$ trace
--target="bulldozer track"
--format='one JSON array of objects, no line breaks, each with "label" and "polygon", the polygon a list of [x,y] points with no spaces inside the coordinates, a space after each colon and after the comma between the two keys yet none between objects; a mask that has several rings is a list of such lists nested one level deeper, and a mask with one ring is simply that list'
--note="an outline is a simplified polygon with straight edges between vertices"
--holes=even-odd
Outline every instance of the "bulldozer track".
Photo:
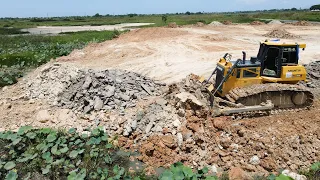
[{"label": "bulldozer track", "polygon": [[275,83],[269,84],[258,84],[242,88],[236,88],[230,91],[226,96],[229,101],[236,103],[240,103],[246,106],[258,105],[267,101],[267,100],[271,100],[275,107],[272,111],[287,110],[291,109],[295,110],[300,109],[304,109],[308,108],[312,106],[314,100],[314,96],[312,92],[307,88],[303,86],[297,85],[283,84]]}]

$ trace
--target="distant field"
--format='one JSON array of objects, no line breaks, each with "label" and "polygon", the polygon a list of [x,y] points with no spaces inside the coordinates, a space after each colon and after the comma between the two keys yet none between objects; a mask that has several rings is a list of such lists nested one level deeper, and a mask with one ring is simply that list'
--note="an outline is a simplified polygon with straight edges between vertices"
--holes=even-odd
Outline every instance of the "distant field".
[{"label": "distant field", "polygon": [[[70,26],[93,25],[97,26],[102,25],[110,25],[122,23],[156,23],[151,26],[162,26],[166,25],[162,20],[162,15],[121,15],[123,16],[118,16],[82,17],[71,17],[49,18],[42,18],[20,19],[0,19],[0,28],[4,27],[27,28],[39,26]],[[285,11],[281,12],[266,12],[244,13],[237,13],[203,14],[193,14],[189,15],[185,14],[167,14],[167,22],[175,22],[179,25],[193,24],[199,21],[206,23],[209,23],[213,21],[224,21],[228,20],[237,23],[246,23],[261,19],[272,19],[295,20],[320,21],[320,12],[300,11]]]}]

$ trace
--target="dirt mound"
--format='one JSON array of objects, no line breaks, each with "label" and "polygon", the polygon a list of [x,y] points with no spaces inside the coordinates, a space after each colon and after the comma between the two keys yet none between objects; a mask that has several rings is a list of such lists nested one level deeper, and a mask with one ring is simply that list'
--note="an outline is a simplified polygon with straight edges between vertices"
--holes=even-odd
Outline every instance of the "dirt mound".
[{"label": "dirt mound", "polygon": [[293,25],[298,26],[311,26],[312,24],[307,21],[299,21],[295,23],[293,23]]},{"label": "dirt mound", "polygon": [[277,20],[273,20],[271,21],[267,24],[274,25],[279,25],[283,24],[281,21]]},{"label": "dirt mound", "polygon": [[180,31],[176,29],[164,28],[154,27],[156,28],[144,28],[136,30],[133,30],[120,36],[118,39],[121,41],[139,42],[144,41],[157,39],[168,38],[176,37],[178,36],[187,34],[188,33],[184,31]]},{"label": "dirt mound", "polygon": [[202,27],[206,25],[202,22],[198,22],[194,25],[198,27]]},{"label": "dirt mound", "polygon": [[177,28],[178,27],[176,23],[177,22],[171,22],[173,23],[169,23],[168,26],[170,28]]},{"label": "dirt mound", "polygon": [[251,25],[264,25],[266,23],[259,21],[254,21],[249,24]]},{"label": "dirt mound", "polygon": [[210,23],[209,26],[222,26],[223,24],[217,21],[214,21]]},{"label": "dirt mound", "polygon": [[203,38],[203,39],[211,41],[225,41],[229,39],[229,38],[224,36],[218,35],[206,35],[201,37]]},{"label": "dirt mound", "polygon": [[288,32],[284,29],[275,29],[270,32],[264,35],[264,36],[272,38],[282,38],[287,39],[294,38],[298,38],[299,36],[292,34]]},{"label": "dirt mound", "polygon": [[225,25],[232,25],[233,24],[232,21],[223,21],[222,23]]}]

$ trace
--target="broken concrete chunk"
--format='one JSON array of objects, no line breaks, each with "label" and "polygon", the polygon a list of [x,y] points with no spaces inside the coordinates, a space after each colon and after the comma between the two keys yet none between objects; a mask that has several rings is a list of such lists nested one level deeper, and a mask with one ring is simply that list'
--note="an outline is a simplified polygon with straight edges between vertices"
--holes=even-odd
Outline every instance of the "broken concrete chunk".
[{"label": "broken concrete chunk", "polygon": [[102,100],[98,97],[95,97],[94,105],[94,109],[97,110],[98,110],[102,109],[104,104]]},{"label": "broken concrete chunk", "polygon": [[92,82],[92,79],[88,74],[85,79],[85,81],[83,85],[82,84],[82,89],[88,89],[90,86]]},{"label": "broken concrete chunk", "polygon": [[141,83],[141,87],[150,95],[152,95],[152,93],[150,89],[145,85]]},{"label": "broken concrete chunk", "polygon": [[130,99],[130,97],[128,95],[124,94],[119,94],[119,96],[122,100],[127,101],[131,100]]},{"label": "broken concrete chunk", "polygon": [[38,112],[36,116],[37,121],[42,122],[40,123],[45,123],[49,121],[51,118],[51,116],[49,112],[47,111],[49,110],[42,110]]},{"label": "broken concrete chunk", "polygon": [[189,100],[193,103],[197,105],[202,107],[203,105],[203,103],[198,100],[195,96],[190,93],[186,92],[183,92],[174,96],[177,98],[178,98],[178,100],[184,103],[188,100]]},{"label": "broken concrete chunk", "polygon": [[83,112],[85,114],[89,113],[92,109],[93,108],[89,105],[88,105],[84,107]]}]

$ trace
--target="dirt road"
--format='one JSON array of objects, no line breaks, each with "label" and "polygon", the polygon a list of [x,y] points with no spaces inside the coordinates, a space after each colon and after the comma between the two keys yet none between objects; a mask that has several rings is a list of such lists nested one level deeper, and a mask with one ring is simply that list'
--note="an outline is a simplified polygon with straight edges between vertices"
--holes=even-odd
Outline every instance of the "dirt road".
[{"label": "dirt road", "polygon": [[94,26],[39,26],[35,28],[22,29],[22,31],[26,31],[32,34],[58,34],[64,32],[69,32],[88,31],[98,31],[111,30],[111,31],[115,29],[119,30],[123,30],[130,29],[130,27],[134,27],[145,26],[155,24],[153,23],[123,23],[121,24],[110,25]]},{"label": "dirt road", "polygon": [[202,75],[209,75],[214,68],[217,60],[227,52],[231,53],[235,59],[241,58],[241,51],[245,50],[249,56],[256,56],[259,46],[259,42],[268,39],[262,35],[276,28],[285,28],[287,31],[300,37],[295,39],[283,40],[292,42],[307,43],[307,47],[305,51],[300,53],[300,63],[308,63],[315,60],[320,60],[319,43],[320,38],[319,34],[320,26],[308,26],[304,27],[289,25],[263,25],[259,26],[243,25],[229,25],[227,26],[208,26],[202,27],[188,26],[174,29],[166,28],[151,28],[135,30],[121,36],[117,39],[99,44],[93,44],[82,50],[75,51],[71,55],[58,59],[58,61],[66,61],[78,65],[97,69],[114,68],[123,69],[133,71],[155,79],[170,83],[180,80],[191,73]]}]

